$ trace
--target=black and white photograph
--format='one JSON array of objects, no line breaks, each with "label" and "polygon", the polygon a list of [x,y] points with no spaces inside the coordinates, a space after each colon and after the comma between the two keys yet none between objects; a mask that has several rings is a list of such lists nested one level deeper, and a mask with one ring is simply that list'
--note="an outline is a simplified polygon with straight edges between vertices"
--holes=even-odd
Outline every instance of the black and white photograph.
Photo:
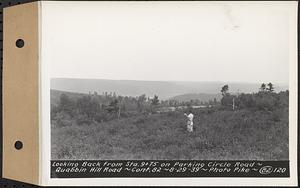
[{"label": "black and white photograph", "polygon": [[[43,30],[48,32],[43,39],[42,51],[51,52],[42,54],[45,87],[42,93],[49,110],[43,112],[49,125],[44,134],[50,137],[49,149],[45,155],[51,162],[51,176],[54,182],[60,182],[59,178],[148,177],[282,177],[289,178],[295,169],[289,168],[290,160],[296,159],[293,151],[296,131],[294,102],[295,98],[296,53],[294,18],[294,3],[259,2],[96,2],[88,5],[78,1],[64,17],[59,17],[64,10],[53,3],[46,3],[47,8],[43,16]],[[195,179],[194,185],[198,184],[200,179]],[[77,15],[76,22],[70,21]],[[77,12],[84,12],[80,18]],[[224,180],[218,179],[218,186]]]},{"label": "black and white photograph", "polygon": [[[62,159],[159,160],[285,160],[289,159],[289,118],[289,37],[286,17],[274,11],[258,11],[254,14],[248,15],[251,10],[244,6],[236,8],[225,3],[204,5],[212,11],[206,10],[200,6],[190,7],[188,13],[186,4],[177,7],[173,3],[166,7],[171,14],[156,18],[146,7],[136,7],[135,11],[142,15],[138,20],[134,15],[127,14],[114,20],[114,24],[95,19],[95,24],[101,25],[100,32],[90,33],[95,39],[91,45],[91,50],[98,53],[90,53],[89,59],[65,57],[65,61],[73,60],[72,64],[66,63],[56,71],[72,73],[71,77],[51,78],[51,159]],[[153,6],[151,11],[163,14],[162,6]],[[130,29],[132,25],[136,25],[135,30]],[[114,41],[113,45],[107,45],[110,41]],[[82,38],[82,43],[87,38]],[[123,25],[119,26],[124,21]]]},{"label": "black and white photograph", "polygon": [[[288,142],[289,138],[288,131],[288,106],[289,96],[288,83],[280,84],[271,79],[274,69],[270,73],[266,72],[263,76],[270,77],[271,81],[263,83],[202,82],[198,80],[192,81],[150,81],[128,80],[78,79],[67,79],[59,78],[51,80],[51,139],[52,159],[71,159],[152,160],[282,160],[288,160]],[[184,72],[181,68],[177,74],[189,74],[189,71]],[[182,66],[190,66],[187,62]],[[254,74],[253,80],[259,76]],[[259,64],[254,68],[259,68],[261,64]],[[156,73],[152,73],[154,79]],[[170,76],[166,74],[166,79]],[[170,69],[161,71],[166,72]]]}]

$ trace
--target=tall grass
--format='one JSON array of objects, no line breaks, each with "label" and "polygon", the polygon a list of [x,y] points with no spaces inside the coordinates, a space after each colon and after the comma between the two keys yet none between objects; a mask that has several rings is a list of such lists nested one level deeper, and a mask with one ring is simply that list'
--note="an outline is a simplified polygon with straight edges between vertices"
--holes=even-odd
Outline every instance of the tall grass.
[{"label": "tall grass", "polygon": [[235,111],[223,109],[200,109],[194,110],[194,132],[190,133],[186,131],[186,120],[182,112],[178,111],[160,114],[140,115],[103,122],[94,122],[89,124],[77,125],[75,121],[68,121],[68,125],[61,127],[56,125],[56,121],[52,120],[51,139],[51,154],[52,159],[119,159],[127,160],[140,159],[157,159],[218,160],[281,160],[288,159],[288,112],[286,107],[273,112],[256,110],[242,109]]}]

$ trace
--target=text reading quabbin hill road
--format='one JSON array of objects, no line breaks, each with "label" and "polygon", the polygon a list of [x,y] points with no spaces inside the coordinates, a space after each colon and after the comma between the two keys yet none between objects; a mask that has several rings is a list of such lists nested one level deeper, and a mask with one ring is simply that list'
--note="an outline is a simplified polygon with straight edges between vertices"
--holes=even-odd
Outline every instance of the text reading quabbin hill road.
[{"label": "text reading quabbin hill road", "polygon": [[83,160],[53,160],[51,163],[51,178],[90,178],[113,177],[289,177],[289,161],[188,161],[184,160],[176,161],[169,161],[157,160],[153,161],[147,160],[117,161]]}]

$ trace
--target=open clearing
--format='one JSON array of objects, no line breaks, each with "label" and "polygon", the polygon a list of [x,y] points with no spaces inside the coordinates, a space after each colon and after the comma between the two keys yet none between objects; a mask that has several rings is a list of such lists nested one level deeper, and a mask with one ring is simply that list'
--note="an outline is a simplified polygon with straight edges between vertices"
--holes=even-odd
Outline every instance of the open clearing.
[{"label": "open clearing", "polygon": [[55,126],[55,121],[52,122],[51,137],[52,143],[51,145],[52,159],[98,159],[125,160],[144,159],[161,160],[165,159],[209,160],[288,160],[288,112],[287,108],[282,109],[277,113],[265,111],[251,111],[247,109],[243,109],[235,111],[229,110],[208,109],[198,109],[193,112],[195,114],[194,123],[194,132],[189,134],[186,130],[186,121],[181,111],[147,115],[138,115],[126,118],[117,119],[106,122],[98,123],[96,122],[89,125],[78,125],[74,124],[70,126],[60,127]]}]

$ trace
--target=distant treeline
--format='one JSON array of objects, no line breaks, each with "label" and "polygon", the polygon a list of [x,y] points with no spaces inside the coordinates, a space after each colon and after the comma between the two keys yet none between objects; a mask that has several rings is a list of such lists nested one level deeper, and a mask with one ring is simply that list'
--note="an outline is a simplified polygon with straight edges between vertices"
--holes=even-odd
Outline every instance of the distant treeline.
[{"label": "distant treeline", "polygon": [[[148,97],[144,94],[137,97],[125,96],[121,96],[114,93],[110,93],[106,92],[102,94],[98,94],[97,92],[91,93],[78,97],[73,97],[66,92],[61,94],[60,95],[59,100],[57,104],[51,104],[51,120],[56,122],[58,126],[65,126],[73,123],[74,119],[76,120],[76,124],[89,124],[93,122],[100,122],[107,121],[118,118],[133,116],[133,115],[155,113],[157,112],[159,108],[173,106],[173,107],[180,106],[184,106],[200,104],[200,100],[192,100],[188,102],[181,102],[174,100],[160,100],[157,94],[152,97],[153,98]],[[207,103],[202,104],[210,104],[211,102]]]},{"label": "distant treeline", "polygon": [[224,85],[221,90],[222,95],[221,104],[224,107],[235,109],[243,109],[245,108],[257,110],[263,110],[272,111],[277,109],[287,107],[288,109],[289,99],[289,92],[288,90],[279,92],[277,93],[274,92],[274,87],[272,83],[267,84],[263,83],[257,93],[247,94],[243,93],[234,95],[229,93],[229,87],[228,85]]},{"label": "distant treeline", "polygon": [[232,108],[233,110],[245,108],[260,110],[266,110],[271,111],[277,108],[288,107],[288,91],[276,93],[275,94],[273,86],[269,83],[267,88],[264,83],[257,93],[247,94],[242,93],[234,95],[230,94],[228,85],[223,86],[221,90],[222,96],[221,102],[214,99],[207,102],[202,102],[198,100],[191,100],[187,102],[180,102],[176,100],[160,100],[157,94],[150,98],[145,95],[141,95],[137,97],[125,96],[121,96],[114,93],[108,93],[98,94],[97,92],[86,94],[76,98],[71,96],[67,92],[60,94],[59,100],[57,104],[51,104],[51,121],[53,126],[67,126],[75,124],[80,125],[107,121],[120,118],[143,114],[149,114],[156,113],[160,108],[167,107],[174,107],[185,106],[187,107],[196,105],[217,106],[224,108]]}]

